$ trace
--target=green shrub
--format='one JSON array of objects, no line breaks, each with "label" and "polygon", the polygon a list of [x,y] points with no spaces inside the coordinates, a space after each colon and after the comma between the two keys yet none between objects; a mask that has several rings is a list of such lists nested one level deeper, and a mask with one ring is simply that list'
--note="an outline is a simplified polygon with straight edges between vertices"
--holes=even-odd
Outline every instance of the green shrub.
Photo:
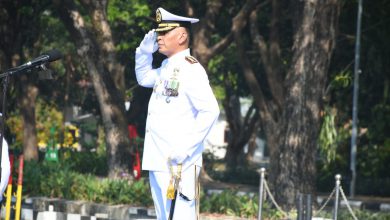
[{"label": "green shrub", "polygon": [[43,195],[51,197],[54,196],[58,197],[63,198],[70,194],[69,187],[72,181],[74,176],[74,172],[70,170],[70,167],[65,164],[50,162],[45,161],[40,163],[32,161],[26,161],[24,165],[23,192],[24,195],[33,195],[31,196]]},{"label": "green shrub", "polygon": [[104,178],[100,178],[91,174],[82,174],[72,170],[72,164],[68,164],[63,162],[58,163],[45,161],[40,163],[36,162],[26,162],[25,164],[23,186],[23,195],[28,196],[43,196],[57,198],[61,198],[73,200],[82,200],[100,203],[117,204],[128,204],[148,206],[152,206],[153,204],[150,193],[149,185],[142,179],[138,181],[130,183],[126,180],[113,180]]},{"label": "green shrub", "polygon": [[[366,210],[361,210],[353,209],[353,212],[357,219],[364,220],[389,220],[390,218],[390,213],[382,212],[374,212]],[[337,218],[339,219],[346,220],[354,220],[353,216],[351,214],[348,210],[344,209],[343,209],[338,212]],[[327,212],[321,213],[315,217],[322,217],[331,219],[333,217],[333,213],[331,211]]]},{"label": "green shrub", "polygon": [[[109,204],[126,204],[149,207],[153,206],[149,185],[146,179],[142,178],[138,181],[130,183],[125,180],[112,180],[105,178],[99,177],[90,173],[84,174],[74,171],[74,164],[66,162],[42,162],[26,161],[24,167],[23,192],[23,196],[43,196],[55,198],[60,198],[72,200],[79,200]],[[206,195],[202,190],[201,195],[201,204],[200,208],[202,213],[216,213],[245,218],[253,218],[257,217],[258,211],[258,196],[238,195],[236,191],[230,190],[226,190],[219,194]],[[389,213],[373,213],[369,211],[361,210],[354,210],[358,219],[377,220],[382,220],[389,219]],[[272,220],[275,219],[282,219],[283,215],[275,209],[267,201],[263,205],[262,215],[264,219]],[[339,212],[339,219],[352,219],[351,215],[344,209]],[[319,217],[332,218],[332,212],[323,212]]]},{"label": "green shrub", "polygon": [[[201,194],[201,212],[206,213],[216,213],[223,214],[231,216],[239,216],[239,217],[252,219],[253,218],[257,218],[258,212],[258,196],[256,195],[252,197],[247,195],[238,195],[237,191],[229,190],[224,190],[223,192],[218,194],[204,195],[204,193]],[[281,219],[284,217],[282,213],[272,207],[268,202],[264,202],[262,209],[262,215],[263,219],[272,220]]]},{"label": "green shrub", "polygon": [[218,213],[230,215],[234,216],[247,217],[252,217],[257,215],[258,209],[257,199],[245,195],[241,196],[237,195],[237,191],[224,191],[219,194],[206,195],[202,194],[201,203],[201,211],[203,212]]},{"label": "green shrub", "polygon": [[64,163],[68,165],[74,171],[84,174],[91,174],[99,176],[106,176],[108,172],[107,165],[107,159],[105,155],[100,155],[96,152],[83,151],[81,152],[75,151],[71,149],[62,149],[59,151],[60,163]]}]

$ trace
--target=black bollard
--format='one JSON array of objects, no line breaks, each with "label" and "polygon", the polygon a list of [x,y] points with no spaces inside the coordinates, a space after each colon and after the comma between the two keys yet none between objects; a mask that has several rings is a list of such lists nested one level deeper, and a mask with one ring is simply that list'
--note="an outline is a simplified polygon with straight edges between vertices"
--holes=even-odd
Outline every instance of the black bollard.
[{"label": "black bollard", "polygon": [[305,220],[311,220],[312,218],[312,198],[311,194],[306,194],[306,202],[305,217],[306,217]]},{"label": "black bollard", "polygon": [[303,219],[304,215],[303,199],[303,194],[299,193],[298,192],[297,207],[297,213],[298,215],[297,220],[305,220]]}]

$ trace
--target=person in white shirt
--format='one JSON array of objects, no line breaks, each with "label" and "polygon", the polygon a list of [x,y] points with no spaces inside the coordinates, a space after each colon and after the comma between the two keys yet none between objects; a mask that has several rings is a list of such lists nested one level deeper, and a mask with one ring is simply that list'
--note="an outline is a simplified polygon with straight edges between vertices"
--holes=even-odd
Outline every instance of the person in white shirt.
[{"label": "person in white shirt", "polygon": [[[148,32],[136,50],[135,57],[135,69],[137,81],[142,87],[154,88],[149,103],[142,163],[142,170],[149,170],[149,178],[157,219],[165,220],[169,217],[172,201],[171,195],[167,197],[173,184],[174,178],[181,174],[178,190],[178,195],[175,199],[173,219],[178,220],[184,219],[189,220],[199,218],[199,183],[198,179],[200,168],[202,164],[202,153],[204,149],[204,141],[209,132],[219,115],[219,107],[210,85],[206,71],[196,59],[190,55],[189,45],[191,24],[199,21],[200,19],[177,16],[159,7],[156,12],[156,20],[159,27]],[[157,51],[167,57],[159,68],[153,69],[152,64],[153,58],[152,54]]]},{"label": "person in white shirt", "polygon": [[[1,167],[1,172],[0,191],[1,189],[0,196],[0,203],[3,199],[3,194],[6,189],[7,188],[10,174],[10,163],[9,158],[8,145],[7,141],[3,138],[2,148]],[[0,117],[2,117],[2,115],[0,112]]]}]

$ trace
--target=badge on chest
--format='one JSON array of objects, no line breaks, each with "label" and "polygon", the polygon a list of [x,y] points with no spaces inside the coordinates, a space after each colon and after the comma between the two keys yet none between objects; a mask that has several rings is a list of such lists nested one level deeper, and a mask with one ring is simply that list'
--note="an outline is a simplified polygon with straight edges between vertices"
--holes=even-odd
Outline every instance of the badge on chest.
[{"label": "badge on chest", "polygon": [[170,104],[170,97],[177,97],[179,94],[179,87],[180,83],[178,78],[179,76],[179,72],[180,72],[179,68],[174,68],[172,73],[165,79],[161,78],[156,84],[154,87],[154,91],[156,95],[157,98],[161,96],[161,95],[166,97],[165,101]]}]

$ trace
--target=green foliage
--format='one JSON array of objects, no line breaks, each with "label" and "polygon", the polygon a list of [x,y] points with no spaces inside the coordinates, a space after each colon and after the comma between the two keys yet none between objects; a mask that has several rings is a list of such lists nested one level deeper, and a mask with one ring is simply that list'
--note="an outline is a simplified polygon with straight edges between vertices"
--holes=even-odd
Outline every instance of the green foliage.
[{"label": "green foliage", "polygon": [[[36,121],[36,125],[38,142],[44,143],[48,143],[50,136],[50,129],[54,127],[56,132],[55,133],[56,138],[58,141],[62,130],[63,117],[61,112],[56,108],[55,104],[51,103],[44,102],[42,99],[38,99],[35,107]],[[15,134],[15,140],[12,145],[15,148],[21,148],[23,140],[23,124],[21,116],[19,111],[14,111],[10,113],[6,123],[12,134]]]},{"label": "green foliage", "polygon": [[84,174],[90,174],[100,176],[106,176],[108,172],[107,167],[107,159],[105,154],[100,154],[97,152],[92,152],[84,151],[80,152],[69,149],[62,149],[59,151],[61,163],[66,164],[73,170],[76,172]]},{"label": "green foliage", "polygon": [[[327,166],[336,160],[337,153],[337,149],[341,142],[345,140],[351,136],[345,132],[345,128],[340,126],[337,122],[337,117],[341,117],[337,114],[339,110],[336,106],[332,106],[327,105],[325,105],[322,116],[323,118],[319,136],[319,151],[322,158],[324,158],[324,165]],[[352,72],[348,70],[344,70],[336,73],[331,76],[331,81],[329,85],[328,90],[333,92],[342,90],[351,86],[352,82]]]},{"label": "green foliage", "polygon": [[104,130],[102,126],[99,126],[98,129],[97,148],[97,154],[101,156],[104,156],[106,153],[106,148],[105,135]]},{"label": "green foliage", "polygon": [[81,192],[85,195],[77,199],[85,200],[84,197],[91,201],[102,203],[117,204],[129,204],[143,206],[151,206],[153,203],[152,199],[150,195],[149,185],[148,185],[143,178],[139,181],[130,183],[128,181],[124,180],[95,179],[91,178],[88,183],[79,183],[81,184],[79,192]]},{"label": "green foliage", "polygon": [[70,170],[70,167],[65,164],[63,164],[52,162],[44,162],[41,164],[37,162],[31,161],[26,161],[24,165],[23,192],[24,195],[45,195],[51,197],[58,197],[63,198],[68,195],[70,195],[70,186],[73,180],[75,173]]},{"label": "green foliage", "polygon": [[258,205],[256,197],[252,198],[246,195],[241,195],[243,196],[237,195],[237,191],[231,191],[227,190],[219,194],[214,194],[207,196],[203,195],[203,197],[201,200],[201,212],[219,213],[233,216],[248,217],[253,217],[257,215],[258,209]]},{"label": "green foliage", "polygon": [[37,100],[36,109],[36,118],[37,130],[38,142],[48,143],[49,141],[51,132],[50,132],[53,127],[54,129],[54,136],[57,141],[55,142],[60,143],[60,139],[62,131],[63,123],[63,117],[62,112],[58,110],[54,103],[47,103],[39,99]]},{"label": "green foliage", "polygon": [[[358,173],[356,185],[356,194],[369,195],[385,196],[390,195],[390,178],[387,165],[390,163],[390,155],[389,132],[390,128],[388,123],[390,112],[390,108],[386,105],[379,104],[373,107],[371,115],[371,122],[362,121],[359,125],[358,147],[357,158],[357,167]],[[320,152],[324,159],[331,155],[334,160],[321,160],[318,164],[318,176],[317,187],[322,192],[331,190],[329,186],[334,185],[334,175],[339,172],[342,176],[346,185],[345,189],[349,189],[349,185],[350,173],[349,169],[350,141],[350,131],[351,127],[350,122],[342,122],[349,119],[342,115],[344,114],[337,115],[333,112],[326,112],[324,116],[324,121],[320,138]]]},{"label": "green foliage", "polygon": [[[233,190],[225,190],[220,193],[216,193],[209,195],[201,194],[201,203],[200,207],[202,213],[216,213],[223,214],[231,216],[238,216],[244,218],[252,219],[257,217],[258,213],[259,203],[258,199],[258,195],[252,196],[253,197],[243,194],[238,194],[238,192]],[[284,214],[277,210],[273,208],[271,204],[267,201],[264,201],[262,209],[262,219],[273,220],[282,219],[284,216]]]},{"label": "green foliage", "polygon": [[352,84],[352,72],[349,70],[344,70],[346,71],[342,71],[334,75],[332,80],[331,81],[330,86],[334,87],[335,88],[346,88],[351,86]]},{"label": "green foliage", "polygon": [[210,71],[210,75],[215,75],[210,78],[212,78],[212,82],[211,85],[213,86],[213,90],[214,94],[218,100],[223,100],[225,97],[225,89],[222,83],[223,79],[222,75],[215,76],[219,71],[219,67],[223,65],[224,57],[225,56],[220,55],[216,55],[209,61],[208,66],[208,70]]},{"label": "green foliage", "polygon": [[139,181],[131,183],[125,180],[115,180],[100,178],[90,174],[81,174],[71,169],[71,167],[64,162],[60,163],[46,162],[37,162],[29,161],[25,163],[24,176],[24,183],[23,194],[29,196],[43,196],[76,200],[80,200],[112,204],[129,204],[147,206],[152,206],[152,200],[150,194],[149,186],[143,178]]},{"label": "green foliage", "polygon": [[368,127],[368,131],[367,136],[372,143],[377,143],[382,145],[390,151],[390,104],[382,103],[380,103],[372,107],[370,117],[373,120],[369,123],[367,122],[362,125]]},{"label": "green foliage", "polygon": [[[390,218],[390,214],[385,212],[375,212],[364,210],[353,209],[353,212],[357,219],[366,220],[387,220]],[[338,219],[347,220],[354,220],[353,216],[351,214],[348,210],[344,209],[340,209],[337,216]],[[322,212],[315,216],[320,217],[332,219],[333,217],[333,213],[331,212]]]},{"label": "green foliage", "polygon": [[22,149],[23,141],[23,124],[21,116],[20,118],[20,113],[17,109],[16,111],[10,112],[6,121],[6,124],[9,129],[10,129],[11,133],[15,135],[15,137],[12,143],[12,145],[10,145],[10,148],[18,149]]},{"label": "green foliage", "polygon": [[[93,173],[82,174],[76,171],[73,163],[69,160],[61,161],[59,163],[49,162],[46,161],[42,162],[26,161],[24,168],[23,196],[42,196],[67,199],[72,200],[79,200],[109,204],[128,204],[136,206],[144,206],[148,207],[153,206],[149,185],[144,177],[139,181],[129,183],[127,180],[114,180],[96,177]],[[200,208],[202,213],[215,213],[251,219],[256,217],[258,212],[258,195],[251,196],[244,194],[239,194],[234,190],[224,190],[222,193],[206,195],[202,190],[201,195],[201,204]],[[271,220],[282,219],[283,214],[273,208],[267,200],[263,205],[262,218]],[[359,219],[380,220],[388,218],[389,214],[383,213],[373,213],[362,210],[353,210]],[[340,210],[339,219],[352,219],[349,214],[344,210]],[[331,212],[319,213],[323,217],[331,217]],[[81,162],[77,162],[78,166],[83,166]],[[91,156],[90,160],[96,158]]]},{"label": "green foliage", "polygon": [[[250,94],[244,78],[242,74],[237,74],[241,72],[240,65],[236,62],[231,62],[237,60],[237,50],[234,44],[229,47],[222,54],[218,54],[211,58],[207,66],[208,71],[211,83],[214,87],[214,91],[216,91],[216,96],[219,100],[223,100],[226,96],[226,92],[231,92],[237,94],[241,97],[246,97]],[[218,36],[212,36],[212,39],[219,40]]]},{"label": "green foliage", "polygon": [[335,123],[335,111],[332,111],[332,109],[328,107],[325,107],[324,113],[323,120],[320,133],[319,138],[320,153],[325,157],[325,160],[327,164],[335,160],[337,147],[337,137],[338,139],[337,133],[337,129]]},{"label": "green foliage", "polygon": [[[358,107],[357,172],[356,194],[384,196],[389,196],[389,178],[388,165],[390,161],[390,123],[389,75],[388,70],[389,45],[387,40],[390,35],[390,31],[384,27],[389,23],[383,19],[389,15],[389,4],[382,2],[377,2],[377,4],[365,5],[362,29],[368,28],[362,35],[360,63]],[[344,1],[343,6],[343,11],[340,15],[340,34],[337,41],[340,42],[336,48],[330,67],[330,81],[328,105],[338,110],[334,120],[338,138],[335,159],[329,164],[324,164],[325,160],[319,163],[318,184],[320,190],[325,189],[325,184],[333,186],[335,173],[341,173],[346,184],[345,190],[349,188],[350,172],[349,164],[350,160],[350,141],[352,102],[352,96],[354,67],[354,53],[356,34],[356,20],[349,18],[356,17],[356,1]]]},{"label": "green foliage", "polygon": [[[207,171],[208,175],[209,175],[215,180],[223,182],[238,184],[245,184],[253,186],[258,186],[259,182],[259,174],[256,169],[258,168],[242,167],[239,166],[234,169],[225,170],[225,165],[224,163],[220,161],[216,161],[212,162],[211,161],[207,161],[206,163],[205,161],[205,168]],[[220,169],[216,169],[216,167],[220,167]]]},{"label": "green foliage", "polygon": [[208,69],[210,72],[211,73],[215,74],[219,71],[223,64],[224,58],[225,57],[221,54],[222,55],[217,55],[212,58],[208,63]]},{"label": "green foliage", "polygon": [[111,25],[112,30],[116,33],[116,47],[118,51],[128,52],[129,50],[133,52],[146,32],[152,28],[152,16],[154,16],[146,1],[142,0],[114,0],[109,2],[108,9],[108,19]]},{"label": "green foliage", "polygon": [[52,163],[48,162],[46,166],[43,168],[44,173],[48,174],[46,181],[40,181],[40,187],[44,195],[48,195],[50,197],[66,198],[69,195],[73,196],[71,193],[72,191],[70,186],[74,185],[74,179],[77,174],[70,170],[69,167],[63,165],[61,166],[57,163]]},{"label": "green foliage", "polygon": [[140,0],[113,0],[109,2],[108,11],[108,20],[111,22],[123,22],[127,24],[128,25],[141,25],[143,24],[136,23],[135,24],[136,20],[135,18],[142,17],[147,17],[151,15],[151,11],[146,1]]}]

